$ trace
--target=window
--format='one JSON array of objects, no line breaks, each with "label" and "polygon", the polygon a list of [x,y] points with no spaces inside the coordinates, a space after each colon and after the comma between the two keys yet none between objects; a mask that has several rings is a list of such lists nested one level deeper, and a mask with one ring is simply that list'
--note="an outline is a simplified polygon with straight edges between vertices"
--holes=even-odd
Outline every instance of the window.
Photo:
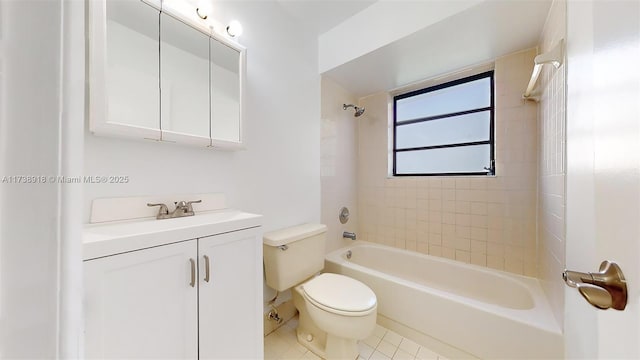
[{"label": "window", "polygon": [[495,174],[494,159],[494,85],[493,70],[476,75],[400,95],[394,97],[394,133],[393,156],[393,176],[435,175],[491,175]]}]

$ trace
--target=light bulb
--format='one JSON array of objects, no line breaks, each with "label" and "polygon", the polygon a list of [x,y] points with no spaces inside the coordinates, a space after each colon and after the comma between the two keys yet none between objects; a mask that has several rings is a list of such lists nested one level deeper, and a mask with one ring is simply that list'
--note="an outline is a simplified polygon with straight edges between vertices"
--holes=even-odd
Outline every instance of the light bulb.
[{"label": "light bulb", "polygon": [[237,37],[242,35],[243,31],[242,25],[236,20],[232,20],[229,24],[226,29],[229,36],[233,37]]}]

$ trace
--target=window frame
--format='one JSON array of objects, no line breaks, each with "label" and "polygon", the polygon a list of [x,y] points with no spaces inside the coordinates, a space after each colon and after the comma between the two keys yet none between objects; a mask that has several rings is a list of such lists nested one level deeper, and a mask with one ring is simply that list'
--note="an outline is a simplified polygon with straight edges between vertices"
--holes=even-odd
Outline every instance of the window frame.
[{"label": "window frame", "polygon": [[[409,92],[397,95],[393,97],[393,160],[392,175],[395,177],[414,176],[495,176],[495,88],[494,69],[484,72]],[[404,149],[397,149],[397,127],[400,126],[435,120],[443,119],[475,113],[485,111],[489,111],[490,115],[489,124],[489,140],[463,143],[457,143],[408,148]],[[478,80],[485,78],[490,78],[490,106],[486,107],[425,117],[406,121],[398,124],[397,119],[397,101],[407,98],[442,89]],[[490,162],[488,171],[482,172],[463,172],[441,173],[397,173],[397,152],[416,151],[469,146],[478,145],[486,145],[490,145]]]}]

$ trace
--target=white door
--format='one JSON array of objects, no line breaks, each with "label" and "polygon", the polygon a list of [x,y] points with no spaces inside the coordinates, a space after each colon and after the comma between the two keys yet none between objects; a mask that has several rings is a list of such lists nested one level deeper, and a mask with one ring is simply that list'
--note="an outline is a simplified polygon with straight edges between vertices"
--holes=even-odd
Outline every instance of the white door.
[{"label": "white door", "polygon": [[84,265],[85,287],[85,354],[87,358],[150,359],[194,359],[198,358],[197,285],[197,241],[193,240],[86,261]]},{"label": "white door", "polygon": [[638,308],[640,291],[640,61],[640,1],[577,1],[569,0],[567,8],[567,56],[568,60],[567,97],[567,209],[566,264],[568,269],[586,272],[597,271],[599,263],[605,259],[617,262],[625,275],[629,292],[625,311],[598,310],[588,304],[574,288],[565,288],[565,318],[566,352],[568,358],[640,358],[640,312]]},{"label": "white door", "polygon": [[[255,229],[251,229],[198,239],[200,269],[199,334],[200,359],[258,359],[263,357],[262,291],[262,243]],[[207,261],[210,266],[207,273]]]}]

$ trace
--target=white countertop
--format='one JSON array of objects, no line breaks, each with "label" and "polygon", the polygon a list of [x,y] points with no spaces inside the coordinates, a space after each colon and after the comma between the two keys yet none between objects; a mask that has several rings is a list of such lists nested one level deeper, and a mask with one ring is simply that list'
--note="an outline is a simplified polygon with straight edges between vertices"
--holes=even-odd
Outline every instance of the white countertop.
[{"label": "white countertop", "polygon": [[262,216],[243,212],[236,210],[227,209],[215,211],[201,212],[193,216],[171,219],[158,220],[154,218],[148,218],[125,221],[86,225],[83,232],[83,259],[88,260],[130,251],[214,235],[261,226]]}]

